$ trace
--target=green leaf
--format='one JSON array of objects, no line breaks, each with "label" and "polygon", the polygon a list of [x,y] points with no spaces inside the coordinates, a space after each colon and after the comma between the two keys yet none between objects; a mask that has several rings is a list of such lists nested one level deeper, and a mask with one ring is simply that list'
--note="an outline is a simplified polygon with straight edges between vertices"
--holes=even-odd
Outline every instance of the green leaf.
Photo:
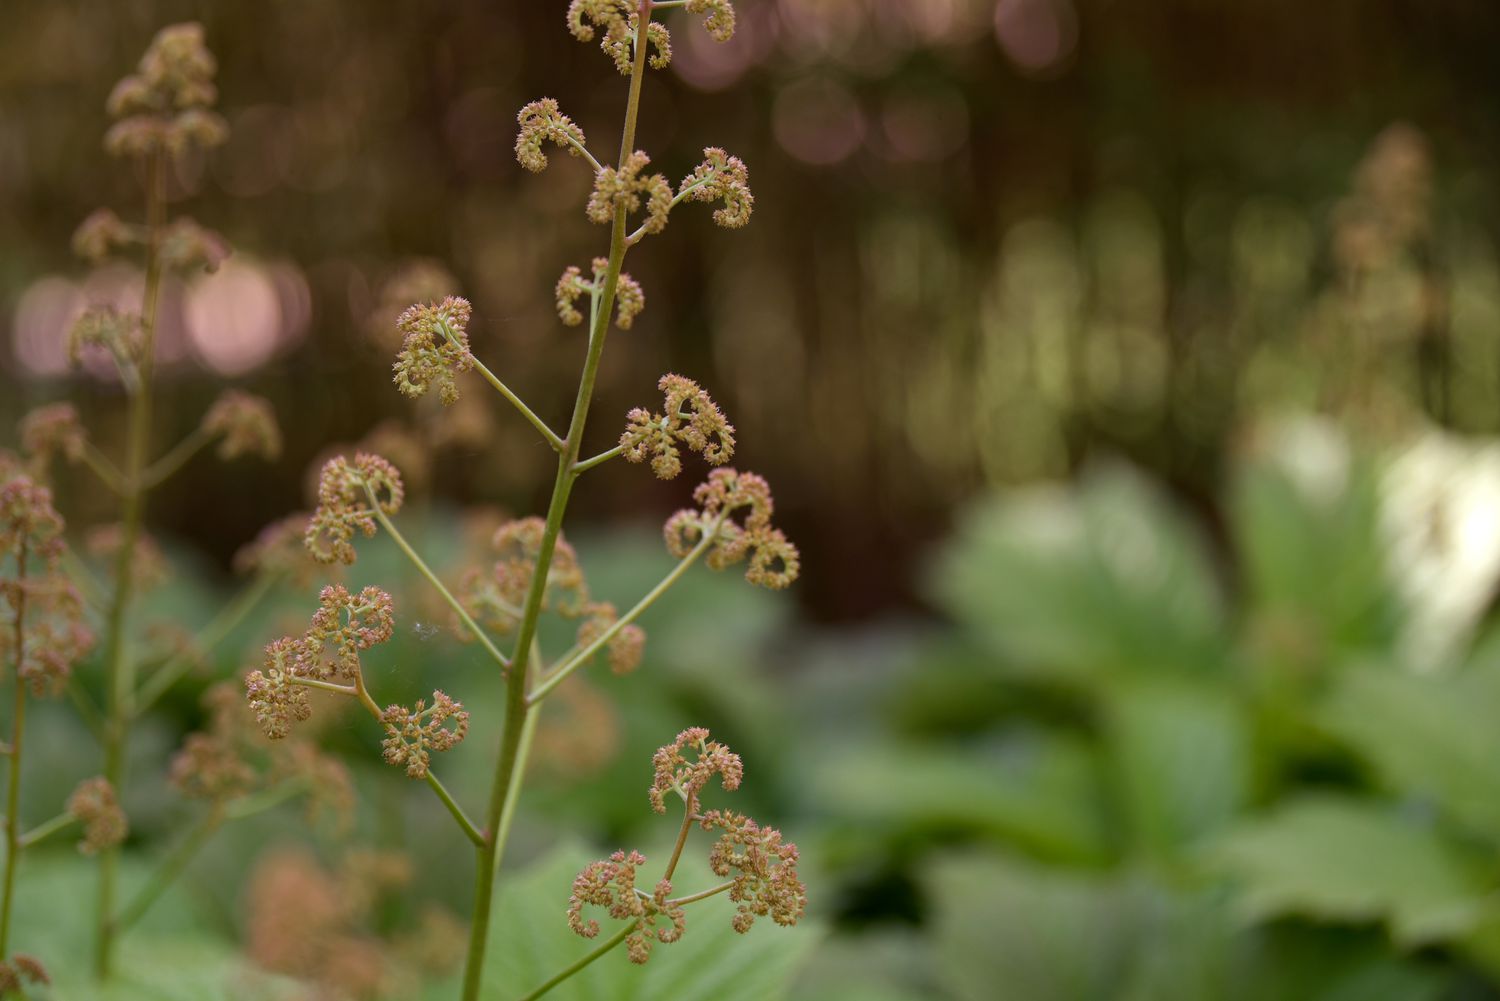
[{"label": "green leaf", "polygon": [[1221,669],[1226,661],[1223,606],[1201,539],[1186,518],[1137,474],[1113,467],[1090,474],[1073,493],[1057,488],[1037,488],[1005,494],[970,512],[938,562],[931,586],[942,606],[1019,668],[1062,673],[1076,682],[1092,683],[1122,670],[1203,674]]},{"label": "green leaf", "polygon": [[1256,919],[1293,914],[1334,921],[1383,921],[1400,944],[1410,947],[1460,936],[1477,924],[1486,888],[1475,866],[1437,831],[1407,821],[1381,804],[1331,796],[1298,801],[1226,835],[1211,849],[1210,858],[1242,882],[1242,906]]},{"label": "green leaf", "polygon": [[[746,935],[737,934],[729,924],[735,905],[722,895],[687,907],[687,930],[680,942],[656,946],[648,963],[639,966],[629,963],[622,945],[546,995],[552,1001],[649,1001],[668,997],[678,1001],[773,1001],[784,997],[798,968],[823,934],[815,922],[784,929],[760,918]],[[575,846],[560,848],[541,861],[502,880],[496,894],[482,995],[488,1001],[510,1001],[528,992],[571,963],[589,953],[619,926],[602,916],[600,938],[586,941],[568,930],[564,912],[574,876],[596,856]],[[673,881],[686,892],[719,882],[695,856],[685,856]],[[457,993],[450,983],[429,988],[426,997],[447,1001]],[[657,852],[644,872],[651,874],[667,855]]]},{"label": "green leaf", "polygon": [[1369,669],[1344,671],[1320,717],[1327,728],[1372,763],[1386,783],[1404,795],[1428,799],[1454,819],[1493,839],[1500,839],[1500,706],[1494,684],[1463,676],[1421,677]]}]

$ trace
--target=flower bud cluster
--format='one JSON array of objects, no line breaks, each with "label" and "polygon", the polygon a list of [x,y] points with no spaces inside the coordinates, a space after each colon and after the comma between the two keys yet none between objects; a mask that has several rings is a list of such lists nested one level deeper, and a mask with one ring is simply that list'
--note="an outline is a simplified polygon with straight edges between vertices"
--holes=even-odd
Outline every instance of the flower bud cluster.
[{"label": "flower bud cluster", "polygon": [[[424,699],[418,699],[411,709],[398,705],[389,705],[380,716],[386,733],[382,746],[384,760],[389,764],[405,767],[408,778],[423,778],[428,774],[431,752],[447,751],[462,741],[467,734],[470,716],[460,703],[441,691],[434,691],[430,708]],[[453,725],[451,729],[445,725],[450,719]]]},{"label": "flower bud cluster", "polygon": [[736,932],[746,933],[757,916],[769,916],[780,926],[794,926],[806,911],[806,887],[797,873],[799,854],[796,845],[785,841],[778,830],[760,827],[752,818],[730,811],[713,810],[703,816],[699,825],[705,830],[717,829],[723,832],[711,850],[709,860],[711,870],[720,877],[734,876],[729,898],[740,906],[731,922]]},{"label": "flower bud cluster", "polygon": [[131,313],[120,313],[110,307],[93,307],[82,313],[69,330],[67,344],[68,357],[73,365],[81,365],[89,353],[101,351],[109,356],[118,370],[126,377],[133,375],[143,350],[139,315]]},{"label": "flower bud cluster", "polygon": [[173,271],[187,273],[199,270],[215,272],[232,251],[226,239],[217,232],[203,226],[186,216],[175,219],[163,229],[158,253],[163,267]]},{"label": "flower bud cluster", "polygon": [[26,984],[45,986],[51,984],[51,980],[44,966],[38,958],[24,953],[15,953],[10,956],[8,960],[0,961],[0,996],[22,992]]},{"label": "flower bud cluster", "polygon": [[[605,645],[608,662],[613,673],[621,675],[634,671],[642,660],[646,636],[642,628],[632,623],[624,626],[612,635]],[[576,642],[580,648],[589,646],[610,629],[618,619],[618,612],[612,602],[592,602],[583,609],[584,618],[577,631]]]},{"label": "flower bud cluster", "polygon": [[171,25],[158,33],[138,65],[137,72],[120,80],[109,97],[106,110],[116,121],[106,134],[105,147],[111,155],[138,157],[164,152],[176,156],[193,147],[209,149],[226,141],[229,129],[221,116],[209,110],[218,97],[213,80],[218,65],[205,45],[202,26],[195,23]]},{"label": "flower bud cluster", "polygon": [[594,187],[586,208],[587,217],[597,224],[611,224],[618,209],[622,209],[628,214],[640,211],[644,196],[646,216],[642,228],[646,234],[660,233],[665,228],[672,205],[673,191],[670,182],[660,173],[642,177],[642,172],[650,163],[649,155],[637,150],[629,156],[619,168],[605,167],[597,173]]},{"label": "flower bud cluster", "polygon": [[544,143],[550,140],[559,147],[566,147],[572,156],[579,157],[586,144],[584,132],[567,116],[561,113],[555,99],[545,98],[528,104],[518,113],[517,120],[520,128],[515,147],[518,162],[529,171],[540,172],[546,168],[549,161],[543,150]]},{"label": "flower bud cluster", "polygon": [[663,413],[652,413],[642,408],[633,409],[627,415],[627,427],[620,439],[624,457],[630,462],[639,463],[650,457],[653,471],[660,479],[671,479],[680,473],[682,466],[678,444],[686,446],[689,451],[699,452],[709,464],[720,465],[732,458],[735,445],[735,430],[709,395],[692,380],[673,374],[666,374],[658,381],[658,389],[664,393]]},{"label": "flower bud cluster", "polygon": [[471,304],[461,297],[449,296],[437,304],[417,304],[410,307],[398,317],[397,326],[403,337],[403,346],[394,365],[394,380],[402,394],[418,399],[436,384],[442,404],[450,406],[459,400],[456,375],[472,370],[476,361],[469,348],[467,326],[472,314]]},{"label": "flower bud cluster", "polygon": [[[595,296],[603,294],[609,259],[600,257],[592,260],[593,281],[584,281],[580,267],[569,266],[556,284],[556,304],[559,317],[566,326],[577,326],[584,320],[583,313],[576,308],[576,301],[585,293]],[[620,272],[616,285],[616,322],[620,329],[627,330],[631,328],[634,320],[645,308],[645,296],[640,284],[627,273]]]},{"label": "flower bud cluster", "polygon": [[[690,804],[695,804],[699,794],[715,774],[720,776],[721,785],[727,791],[737,790],[743,778],[743,764],[741,759],[724,745],[709,739],[710,733],[706,728],[696,727],[681,731],[672,743],[658,749],[653,756],[654,778],[648,794],[653,810],[658,813],[665,813],[665,793],[675,791]],[[690,761],[684,752],[691,752],[694,756]]]},{"label": "flower bud cluster", "polygon": [[[680,939],[685,929],[685,915],[682,907],[669,901],[672,884],[667,879],[660,880],[650,896],[636,889],[637,870],[647,861],[644,856],[633,850],[628,853],[617,851],[608,859],[590,863],[575,877],[567,911],[568,927],[581,937],[594,938],[599,934],[598,920],[582,918],[583,907],[590,906],[602,907],[612,919],[634,921],[634,928],[625,940],[629,961],[639,965],[649,960],[654,940],[669,944]],[[666,927],[656,927],[665,918]]]},{"label": "flower bud cluster", "polygon": [[736,25],[736,14],[731,0],[687,0],[684,8],[688,13],[705,15],[704,26],[716,41],[726,42],[733,36]]},{"label": "flower bud cluster", "polygon": [[[488,571],[471,570],[466,576],[460,593],[466,605],[489,626],[502,634],[509,634],[516,626],[536,569],[545,532],[545,521],[538,516],[504,522],[492,535],[491,546],[498,558]],[[574,548],[559,534],[556,540],[541,608],[571,618],[582,615],[589,601],[589,590]]]},{"label": "flower bud cluster", "polygon": [[753,210],[754,198],[748,183],[748,168],[741,160],[716,147],[709,147],[704,150],[704,160],[679,186],[679,195],[688,200],[707,203],[722,201],[724,205],[713,213],[713,220],[724,228],[741,228],[749,222]]},{"label": "flower bud cluster", "polygon": [[[622,75],[630,75],[633,69],[634,44],[639,22],[633,4],[626,0],[572,0],[567,12],[568,29],[578,40],[586,42],[596,38],[596,29],[602,32],[601,49],[610,56]],[[647,43],[654,51],[649,61],[653,68],[662,69],[670,63],[671,55],[670,35],[664,25],[654,22],[647,25]]]},{"label": "flower bud cluster", "polygon": [[51,492],[25,475],[15,475],[0,484],[0,665],[13,665],[34,696],[52,695],[61,691],[71,673],[72,665],[92,647],[93,635],[84,625],[84,606],[77,591],[58,566],[64,549],[62,537],[63,521],[52,505]]},{"label": "flower bud cluster", "polygon": [[20,422],[20,436],[22,449],[44,466],[56,455],[60,454],[73,463],[83,458],[87,444],[87,433],[74,406],[68,403],[55,403],[39,407],[26,414]]},{"label": "flower bud cluster", "polygon": [[[708,479],[695,490],[694,499],[700,506],[699,510],[685,509],[677,511],[664,525],[664,536],[669,552],[682,559],[709,533],[714,539],[705,561],[711,568],[720,571],[749,557],[749,563],[745,576],[750,583],[770,589],[783,589],[795,581],[800,571],[800,552],[770,520],[774,507],[769,485],[759,475],[728,469],[711,471]],[[742,524],[734,521],[734,515],[742,510],[746,513]]]},{"label": "flower bud cluster", "polygon": [[76,228],[72,238],[72,248],[76,255],[95,264],[100,263],[111,255],[116,249],[140,242],[140,231],[122,221],[114,211],[101,207],[92,213]]},{"label": "flower bud cluster", "polygon": [[246,454],[254,454],[268,461],[276,459],[282,450],[282,437],[272,406],[266,399],[238,390],[230,389],[221,394],[205,413],[201,423],[201,430],[210,436],[222,438],[218,450],[219,457],[227,461]]},{"label": "flower bud cluster", "polygon": [[375,508],[370,505],[372,500],[385,515],[396,514],[404,500],[404,488],[399,472],[387,460],[375,454],[358,452],[352,462],[342,455],[327,461],[321,472],[318,489],[318,504],[304,534],[304,544],[315,559],[322,563],[339,562],[348,565],[355,561],[356,555],[352,542],[356,531],[373,538],[376,530]]},{"label": "flower bud cluster", "polygon": [[65,808],[83,827],[84,835],[77,847],[82,854],[90,855],[123,842],[128,832],[128,822],[111,784],[104,777],[95,777],[81,781],[68,798]]}]

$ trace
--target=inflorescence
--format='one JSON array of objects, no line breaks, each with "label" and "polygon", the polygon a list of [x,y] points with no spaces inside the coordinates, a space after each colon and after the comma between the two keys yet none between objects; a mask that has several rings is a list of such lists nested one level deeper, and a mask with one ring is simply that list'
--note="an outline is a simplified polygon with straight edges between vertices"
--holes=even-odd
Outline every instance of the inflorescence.
[{"label": "inflorescence", "polygon": [[400,473],[385,458],[369,453],[356,453],[354,461],[340,455],[328,461],[321,472],[318,489],[318,504],[305,530],[304,541],[309,553],[321,563],[354,564],[356,555],[352,542],[356,532],[372,538],[376,531],[376,510],[390,516],[400,510],[405,494]]},{"label": "inflorescence", "polygon": [[[750,558],[745,577],[750,583],[771,589],[781,589],[790,585],[800,574],[800,555],[796,546],[770,524],[774,504],[768,483],[760,476],[731,469],[718,469],[711,472],[707,480],[696,488],[693,495],[700,508],[679,510],[665,523],[664,534],[669,553],[682,558],[707,537],[712,539],[706,561],[712,569],[720,570]],[[743,522],[735,522],[734,515],[745,511]]]}]

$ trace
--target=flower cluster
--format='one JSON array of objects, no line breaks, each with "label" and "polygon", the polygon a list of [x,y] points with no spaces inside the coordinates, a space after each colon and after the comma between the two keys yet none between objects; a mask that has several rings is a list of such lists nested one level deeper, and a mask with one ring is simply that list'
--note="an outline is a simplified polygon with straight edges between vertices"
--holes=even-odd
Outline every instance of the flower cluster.
[{"label": "flower cluster", "polygon": [[[617,630],[605,644],[608,662],[612,671],[616,674],[630,673],[638,667],[642,659],[646,637],[643,629],[637,625],[630,623]],[[618,621],[618,612],[612,602],[592,602],[583,609],[584,618],[577,631],[576,642],[580,648],[586,648],[603,636]]]},{"label": "flower cluster", "polygon": [[[729,469],[711,471],[708,479],[695,489],[694,498],[701,508],[679,510],[664,525],[664,535],[668,551],[682,559],[707,536],[713,538],[706,562],[712,569],[721,570],[750,557],[745,579],[753,584],[771,589],[783,589],[796,580],[800,571],[800,552],[770,521],[774,506],[769,486],[761,476]],[[732,519],[741,509],[747,512],[741,524]]]},{"label": "flower cluster", "polygon": [[51,491],[23,475],[14,475],[0,486],[0,664],[13,664],[33,695],[40,696],[59,693],[69,677],[73,663],[91,648],[94,637],[84,625],[84,607],[77,591],[58,567],[64,550],[62,538],[63,521],[52,505]]},{"label": "flower cluster", "polygon": [[44,466],[55,455],[60,454],[70,461],[76,462],[83,457],[87,444],[87,433],[74,406],[68,403],[56,403],[38,407],[24,416],[20,424],[20,437],[23,450]]},{"label": "flower cluster", "polygon": [[29,984],[46,986],[52,982],[43,964],[36,957],[22,953],[14,953],[8,960],[0,961],[0,996],[22,991],[25,984]]},{"label": "flower cluster", "polygon": [[[698,795],[714,775],[720,776],[721,785],[728,792],[738,788],[743,777],[743,761],[721,743],[709,740],[710,734],[706,728],[696,727],[681,731],[672,743],[658,749],[653,756],[653,782],[648,794],[653,810],[658,813],[665,813],[665,792],[676,791],[689,805],[689,809],[695,813]],[[690,761],[684,751],[693,751],[694,758]]]},{"label": "flower cluster", "polygon": [[82,364],[89,355],[96,352],[106,354],[113,362],[118,371],[128,378],[136,369],[143,350],[139,315],[132,313],[120,313],[110,307],[92,307],[81,314],[68,331],[67,351],[70,362],[76,366]]},{"label": "flower cluster", "polygon": [[[595,296],[602,294],[608,265],[608,258],[594,258],[592,262],[593,281],[584,281],[580,267],[569,266],[557,283],[555,291],[558,315],[565,325],[576,326],[583,322],[583,314],[576,307],[577,300],[586,293]],[[627,330],[631,328],[634,320],[645,308],[645,296],[640,284],[627,273],[620,272],[616,286],[616,322],[620,329]]]},{"label": "flower cluster", "polygon": [[110,256],[116,249],[140,242],[142,235],[139,229],[123,222],[115,212],[107,208],[100,208],[91,213],[76,229],[72,238],[72,249],[76,255],[92,263],[98,264]]},{"label": "flower cluster", "polygon": [[158,252],[163,268],[184,273],[200,270],[214,272],[231,255],[231,247],[222,235],[201,225],[189,217],[178,217],[162,230]]},{"label": "flower cluster", "polygon": [[[462,741],[468,732],[469,714],[460,703],[440,691],[434,691],[430,708],[422,698],[410,709],[396,704],[387,707],[380,717],[387,733],[382,745],[384,760],[389,764],[405,767],[407,775],[412,778],[424,778],[428,772],[431,752],[447,751]],[[450,719],[453,725],[451,729],[445,725]]]},{"label": "flower cluster", "polygon": [[[537,516],[504,522],[493,534],[491,544],[497,559],[488,571],[472,570],[466,574],[461,589],[461,595],[467,607],[486,624],[502,634],[510,633],[518,622],[537,564],[545,531],[545,521]],[[541,608],[572,618],[582,614],[589,601],[588,587],[573,547],[559,534],[556,540]]]},{"label": "flower cluster", "polygon": [[277,459],[282,449],[282,436],[271,404],[263,398],[231,388],[220,395],[205,413],[201,423],[201,430],[210,437],[222,437],[218,450],[219,456],[226,461],[248,454],[255,454],[268,461]]},{"label": "flower cluster", "polygon": [[385,458],[369,453],[356,453],[354,461],[340,455],[328,461],[322,469],[318,487],[318,504],[304,534],[304,544],[315,559],[322,563],[352,564],[357,557],[352,542],[356,531],[372,538],[376,530],[376,509],[387,515],[397,513],[404,500],[404,488],[399,472]]},{"label": "flower cluster", "polygon": [[229,134],[223,118],[209,109],[218,97],[213,81],[217,66],[214,58],[205,46],[202,26],[193,22],[166,27],[158,33],[137,67],[137,72],[121,79],[108,98],[107,111],[116,121],[105,136],[105,149],[113,155],[138,157],[165,152],[175,156],[192,147],[208,148],[222,144]]},{"label": "flower cluster", "polygon": [[442,404],[451,406],[460,398],[455,376],[473,369],[475,361],[469,347],[467,328],[473,309],[466,299],[449,295],[438,304],[419,304],[411,306],[398,318],[397,325],[404,338],[402,348],[394,365],[394,380],[402,393],[418,399],[436,384]]},{"label": "flower cluster", "polygon": [[629,156],[619,168],[605,167],[597,173],[594,187],[586,208],[587,217],[597,224],[613,223],[617,210],[623,209],[627,215],[641,209],[643,195],[645,199],[646,218],[641,227],[646,234],[655,234],[664,230],[672,206],[673,192],[670,182],[660,173],[642,177],[642,172],[650,163],[649,155],[638,150]]},{"label": "flower cluster", "polygon": [[585,133],[567,116],[562,114],[555,99],[545,98],[528,104],[518,113],[517,120],[520,128],[515,147],[518,162],[528,171],[539,172],[546,168],[549,161],[543,150],[544,143],[550,140],[559,147],[568,147],[571,155],[577,157],[582,155],[581,151],[586,145]]},{"label": "flower cluster", "polygon": [[[590,863],[575,877],[567,911],[568,926],[577,934],[586,938],[595,938],[600,930],[597,920],[582,918],[583,907],[590,906],[602,907],[612,919],[634,921],[634,928],[625,940],[628,958],[632,963],[643,964],[649,960],[654,940],[669,944],[678,940],[685,930],[685,916],[682,906],[669,900],[671,882],[665,879],[659,881],[653,893],[648,896],[636,888],[637,869],[647,861],[638,851],[617,851],[608,859]],[[665,927],[656,927],[663,918],[667,923]]]},{"label": "flower cluster", "polygon": [[684,179],[679,189],[679,197],[698,202],[710,203],[722,200],[723,206],[714,212],[713,219],[719,225],[726,228],[741,228],[748,223],[753,210],[754,198],[748,183],[748,168],[741,160],[716,147],[704,149],[704,159],[694,171]]},{"label": "flower cluster", "polygon": [[731,0],[686,0],[685,9],[688,13],[705,15],[704,26],[715,40],[726,43],[733,35],[736,25],[736,14]]},{"label": "flower cluster", "polygon": [[627,427],[620,439],[624,457],[632,463],[639,463],[650,457],[653,471],[660,479],[671,479],[680,473],[682,466],[678,444],[701,454],[709,464],[720,465],[732,458],[735,445],[735,430],[709,395],[690,379],[673,374],[666,374],[658,381],[658,389],[664,393],[663,413],[652,413],[642,408],[633,409],[627,415]]},{"label": "flower cluster", "polygon": [[128,831],[128,823],[111,784],[104,777],[94,777],[80,782],[67,800],[65,810],[84,827],[84,835],[77,847],[84,855],[92,855],[101,850],[122,843]]},{"label": "flower cluster", "polygon": [[737,932],[746,933],[757,916],[769,916],[780,926],[794,926],[806,910],[806,887],[797,873],[799,854],[796,845],[785,841],[777,829],[760,827],[753,819],[734,812],[714,810],[704,815],[699,825],[705,830],[719,829],[723,832],[709,854],[710,869],[720,877],[734,876],[728,897],[739,905],[731,924]]},{"label": "flower cluster", "polygon": [[[634,44],[639,22],[632,3],[627,0],[572,0],[567,12],[568,29],[578,40],[586,42],[596,38],[596,29],[603,32],[601,47],[612,59],[622,74],[629,75],[633,70]],[[653,68],[661,69],[670,63],[671,55],[670,35],[664,25],[652,21],[647,27],[647,42],[654,50],[649,62]]]}]

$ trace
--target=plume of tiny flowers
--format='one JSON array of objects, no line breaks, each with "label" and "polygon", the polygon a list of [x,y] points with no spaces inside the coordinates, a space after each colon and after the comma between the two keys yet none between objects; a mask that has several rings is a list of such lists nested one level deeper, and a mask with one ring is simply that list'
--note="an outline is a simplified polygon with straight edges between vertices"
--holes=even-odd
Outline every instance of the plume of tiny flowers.
[{"label": "plume of tiny flowers", "polygon": [[805,911],[807,902],[806,887],[797,873],[799,854],[796,845],[785,841],[778,830],[761,827],[749,817],[730,811],[714,810],[704,815],[699,823],[704,830],[721,830],[722,834],[711,850],[709,860],[711,870],[721,878],[734,874],[728,897],[739,905],[732,921],[735,932],[746,933],[757,916],[769,916],[780,926],[794,926]]},{"label": "plume of tiny flowers", "polygon": [[515,147],[518,162],[529,171],[540,172],[546,168],[549,161],[543,150],[544,143],[550,140],[559,147],[566,147],[572,156],[579,157],[586,144],[584,132],[568,116],[561,114],[556,99],[546,98],[526,104],[518,113],[517,120],[520,128]]},{"label": "plume of tiny flowers", "polygon": [[394,632],[393,600],[389,594],[375,586],[364,587],[356,597],[342,585],[329,585],[320,592],[320,605],[303,637],[295,671],[297,675],[318,679],[336,678],[353,679],[360,673],[359,653],[390,639]]},{"label": "plume of tiny flowers", "polygon": [[263,668],[246,675],[245,684],[249,706],[266,737],[274,740],[288,737],[293,723],[307,720],[312,716],[307,688],[295,682],[303,645],[293,637],[282,637],[265,647]]},{"label": "plume of tiny flowers", "polygon": [[[629,961],[638,965],[649,961],[654,940],[669,944],[678,940],[685,929],[685,916],[682,906],[670,903],[671,881],[664,879],[658,882],[654,893],[648,896],[636,888],[637,871],[647,860],[637,851],[615,851],[609,859],[591,862],[575,877],[567,911],[568,928],[581,937],[592,939],[599,934],[598,920],[582,918],[585,906],[601,907],[612,919],[634,921],[634,927],[625,940]],[[663,918],[667,923],[665,927],[656,927]]]},{"label": "plume of tiny flowers", "polygon": [[633,409],[627,415],[627,426],[620,439],[624,457],[631,463],[640,463],[650,456],[653,472],[661,479],[673,479],[682,469],[678,444],[701,454],[709,464],[720,465],[732,458],[735,445],[735,430],[715,403],[694,381],[675,374],[666,374],[658,381],[658,389],[664,393],[663,413],[652,413],[642,408]]},{"label": "plume of tiny flowers", "polygon": [[385,459],[375,454],[358,452],[352,462],[342,455],[328,461],[321,472],[318,488],[318,504],[304,534],[304,544],[315,559],[322,563],[352,564],[357,557],[352,542],[356,531],[373,538],[376,530],[375,514],[370,505],[371,492],[381,512],[391,515],[399,511],[404,499],[404,488],[399,472]]},{"label": "plume of tiny flowers", "polygon": [[60,454],[70,461],[76,462],[83,457],[87,443],[87,433],[74,406],[68,403],[55,403],[39,407],[26,414],[20,422],[21,445],[25,452],[42,464],[50,462],[52,456]]},{"label": "plume of tiny flowers", "polygon": [[[462,581],[460,596],[471,612],[496,631],[506,635],[515,627],[535,570],[545,532],[545,521],[538,517],[529,517],[503,523],[493,534],[491,545],[498,558],[489,571],[470,570]],[[574,548],[559,534],[556,541],[541,608],[571,619],[583,614],[589,602],[589,589]]]},{"label": "plume of tiny flowers", "polygon": [[198,270],[214,272],[232,252],[228,243],[222,235],[201,225],[189,217],[178,217],[162,230],[159,254],[163,267],[173,271],[186,273]]},{"label": "plume of tiny flowers", "polygon": [[93,307],[81,314],[68,331],[67,351],[70,362],[76,366],[82,364],[90,354],[100,352],[107,354],[123,377],[130,378],[134,373],[142,351],[139,316],[132,313],[120,313],[110,307]]},{"label": "plume of tiny flowers", "polygon": [[59,693],[70,675],[73,663],[90,649],[94,637],[84,625],[84,606],[75,588],[58,567],[65,548],[62,539],[63,521],[52,505],[51,492],[25,475],[15,475],[0,485],[0,665],[12,665],[35,697]]},{"label": "plume of tiny flowers", "polygon": [[713,220],[724,228],[741,228],[749,222],[753,210],[754,198],[748,183],[748,168],[738,157],[730,156],[722,149],[710,147],[704,149],[704,159],[693,173],[684,178],[679,189],[679,196],[691,201],[709,203],[722,200],[723,206],[713,213]]},{"label": "plume of tiny flowers", "polygon": [[[665,813],[665,794],[670,791],[677,791],[692,809],[701,791],[714,775],[720,776],[721,785],[727,791],[738,789],[743,777],[743,761],[720,742],[710,741],[710,733],[706,728],[694,727],[681,731],[671,744],[658,748],[653,757],[654,778],[648,794],[653,810],[658,813]],[[685,752],[691,752],[694,757],[690,760]]]},{"label": "plume of tiny flowers", "polygon": [[[625,626],[616,632],[605,645],[608,661],[613,674],[622,675],[633,671],[640,665],[646,640],[646,634],[642,628],[632,623]],[[618,620],[618,612],[611,602],[592,602],[583,609],[584,618],[577,631],[576,641],[580,649],[589,646],[609,629]]]},{"label": "plume of tiny flowers", "polygon": [[51,979],[41,961],[32,955],[21,953],[14,953],[8,960],[0,961],[0,996],[21,991],[26,983],[45,986],[51,984]]},{"label": "plume of tiny flowers", "polygon": [[627,214],[640,210],[644,196],[647,216],[641,228],[648,234],[660,233],[665,228],[672,205],[673,193],[671,183],[660,173],[642,177],[642,172],[650,163],[649,155],[637,150],[629,156],[619,168],[605,167],[596,174],[595,185],[586,208],[587,217],[597,224],[610,224],[618,208],[623,208]]},{"label": "plume of tiny flowers", "polygon": [[[410,708],[392,704],[380,715],[386,734],[382,747],[384,761],[395,766],[404,766],[408,777],[418,779],[427,776],[431,752],[447,751],[462,741],[468,732],[469,714],[460,703],[439,690],[433,692],[431,707],[421,698]],[[451,729],[445,725],[450,719],[453,725]]]},{"label": "plume of tiny flowers", "polygon": [[219,457],[227,461],[248,454],[256,455],[268,461],[276,459],[282,450],[282,437],[272,406],[266,399],[239,390],[231,389],[222,393],[207,410],[201,422],[201,430],[210,436],[221,438],[218,450]]},{"label": "plume of tiny flowers", "polygon": [[94,264],[103,263],[116,249],[140,242],[139,231],[122,221],[115,212],[107,208],[100,208],[91,213],[76,229],[72,238],[72,249],[76,255]]},{"label": "plume of tiny flowers", "polygon": [[[593,295],[602,293],[604,278],[608,268],[608,258],[597,257],[592,260],[593,280],[588,282],[583,279],[581,269],[576,266],[569,266],[556,284],[556,304],[559,317],[565,325],[576,326],[582,323],[584,316],[576,307],[577,300],[586,293]],[[631,329],[634,319],[645,309],[645,296],[640,284],[627,273],[621,272],[618,277],[616,289],[616,325],[623,330]]]},{"label": "plume of tiny flowers", "polygon": [[99,851],[123,842],[128,832],[128,822],[111,784],[104,777],[95,777],[81,781],[68,798],[65,808],[83,827],[83,838],[78,844],[78,850],[85,855],[93,855]]},{"label": "plume of tiny flowers", "polygon": [[[611,57],[620,73],[628,76],[633,70],[634,37],[638,27],[638,19],[631,3],[626,0],[572,0],[567,12],[567,21],[570,32],[580,41],[592,41],[596,36],[596,29],[603,32],[601,49]],[[655,50],[649,61],[653,68],[661,69],[669,64],[671,56],[670,35],[664,25],[653,21],[647,28],[647,42]]]},{"label": "plume of tiny flowers", "polygon": [[705,15],[704,26],[716,41],[726,42],[733,36],[736,25],[736,14],[731,0],[687,0],[684,8],[688,13]]},{"label": "plume of tiny flowers", "polygon": [[438,387],[439,397],[446,407],[458,402],[459,392],[455,376],[473,369],[475,360],[470,350],[466,329],[473,309],[466,299],[449,295],[438,304],[415,304],[402,313],[397,322],[398,329],[404,336],[403,346],[394,365],[394,380],[402,393],[413,398],[420,398],[434,385]]},{"label": "plume of tiny flowers", "polygon": [[[669,552],[681,559],[709,533],[716,533],[705,561],[711,569],[722,570],[749,557],[745,579],[753,584],[770,589],[783,589],[795,581],[800,571],[800,552],[770,521],[774,506],[769,486],[761,476],[729,469],[719,469],[711,472],[707,480],[695,489],[694,498],[701,508],[678,510],[664,525],[664,536]],[[734,514],[745,511],[743,523],[734,522]]]},{"label": "plume of tiny flowers", "polygon": [[215,59],[205,46],[202,26],[195,23],[173,25],[160,30],[138,65],[137,72],[120,80],[110,95],[105,108],[116,123],[105,134],[105,149],[113,155],[139,157],[161,152],[178,155],[193,147],[208,148],[222,144],[229,134],[223,118],[209,109],[218,96],[213,80],[217,68]]}]

